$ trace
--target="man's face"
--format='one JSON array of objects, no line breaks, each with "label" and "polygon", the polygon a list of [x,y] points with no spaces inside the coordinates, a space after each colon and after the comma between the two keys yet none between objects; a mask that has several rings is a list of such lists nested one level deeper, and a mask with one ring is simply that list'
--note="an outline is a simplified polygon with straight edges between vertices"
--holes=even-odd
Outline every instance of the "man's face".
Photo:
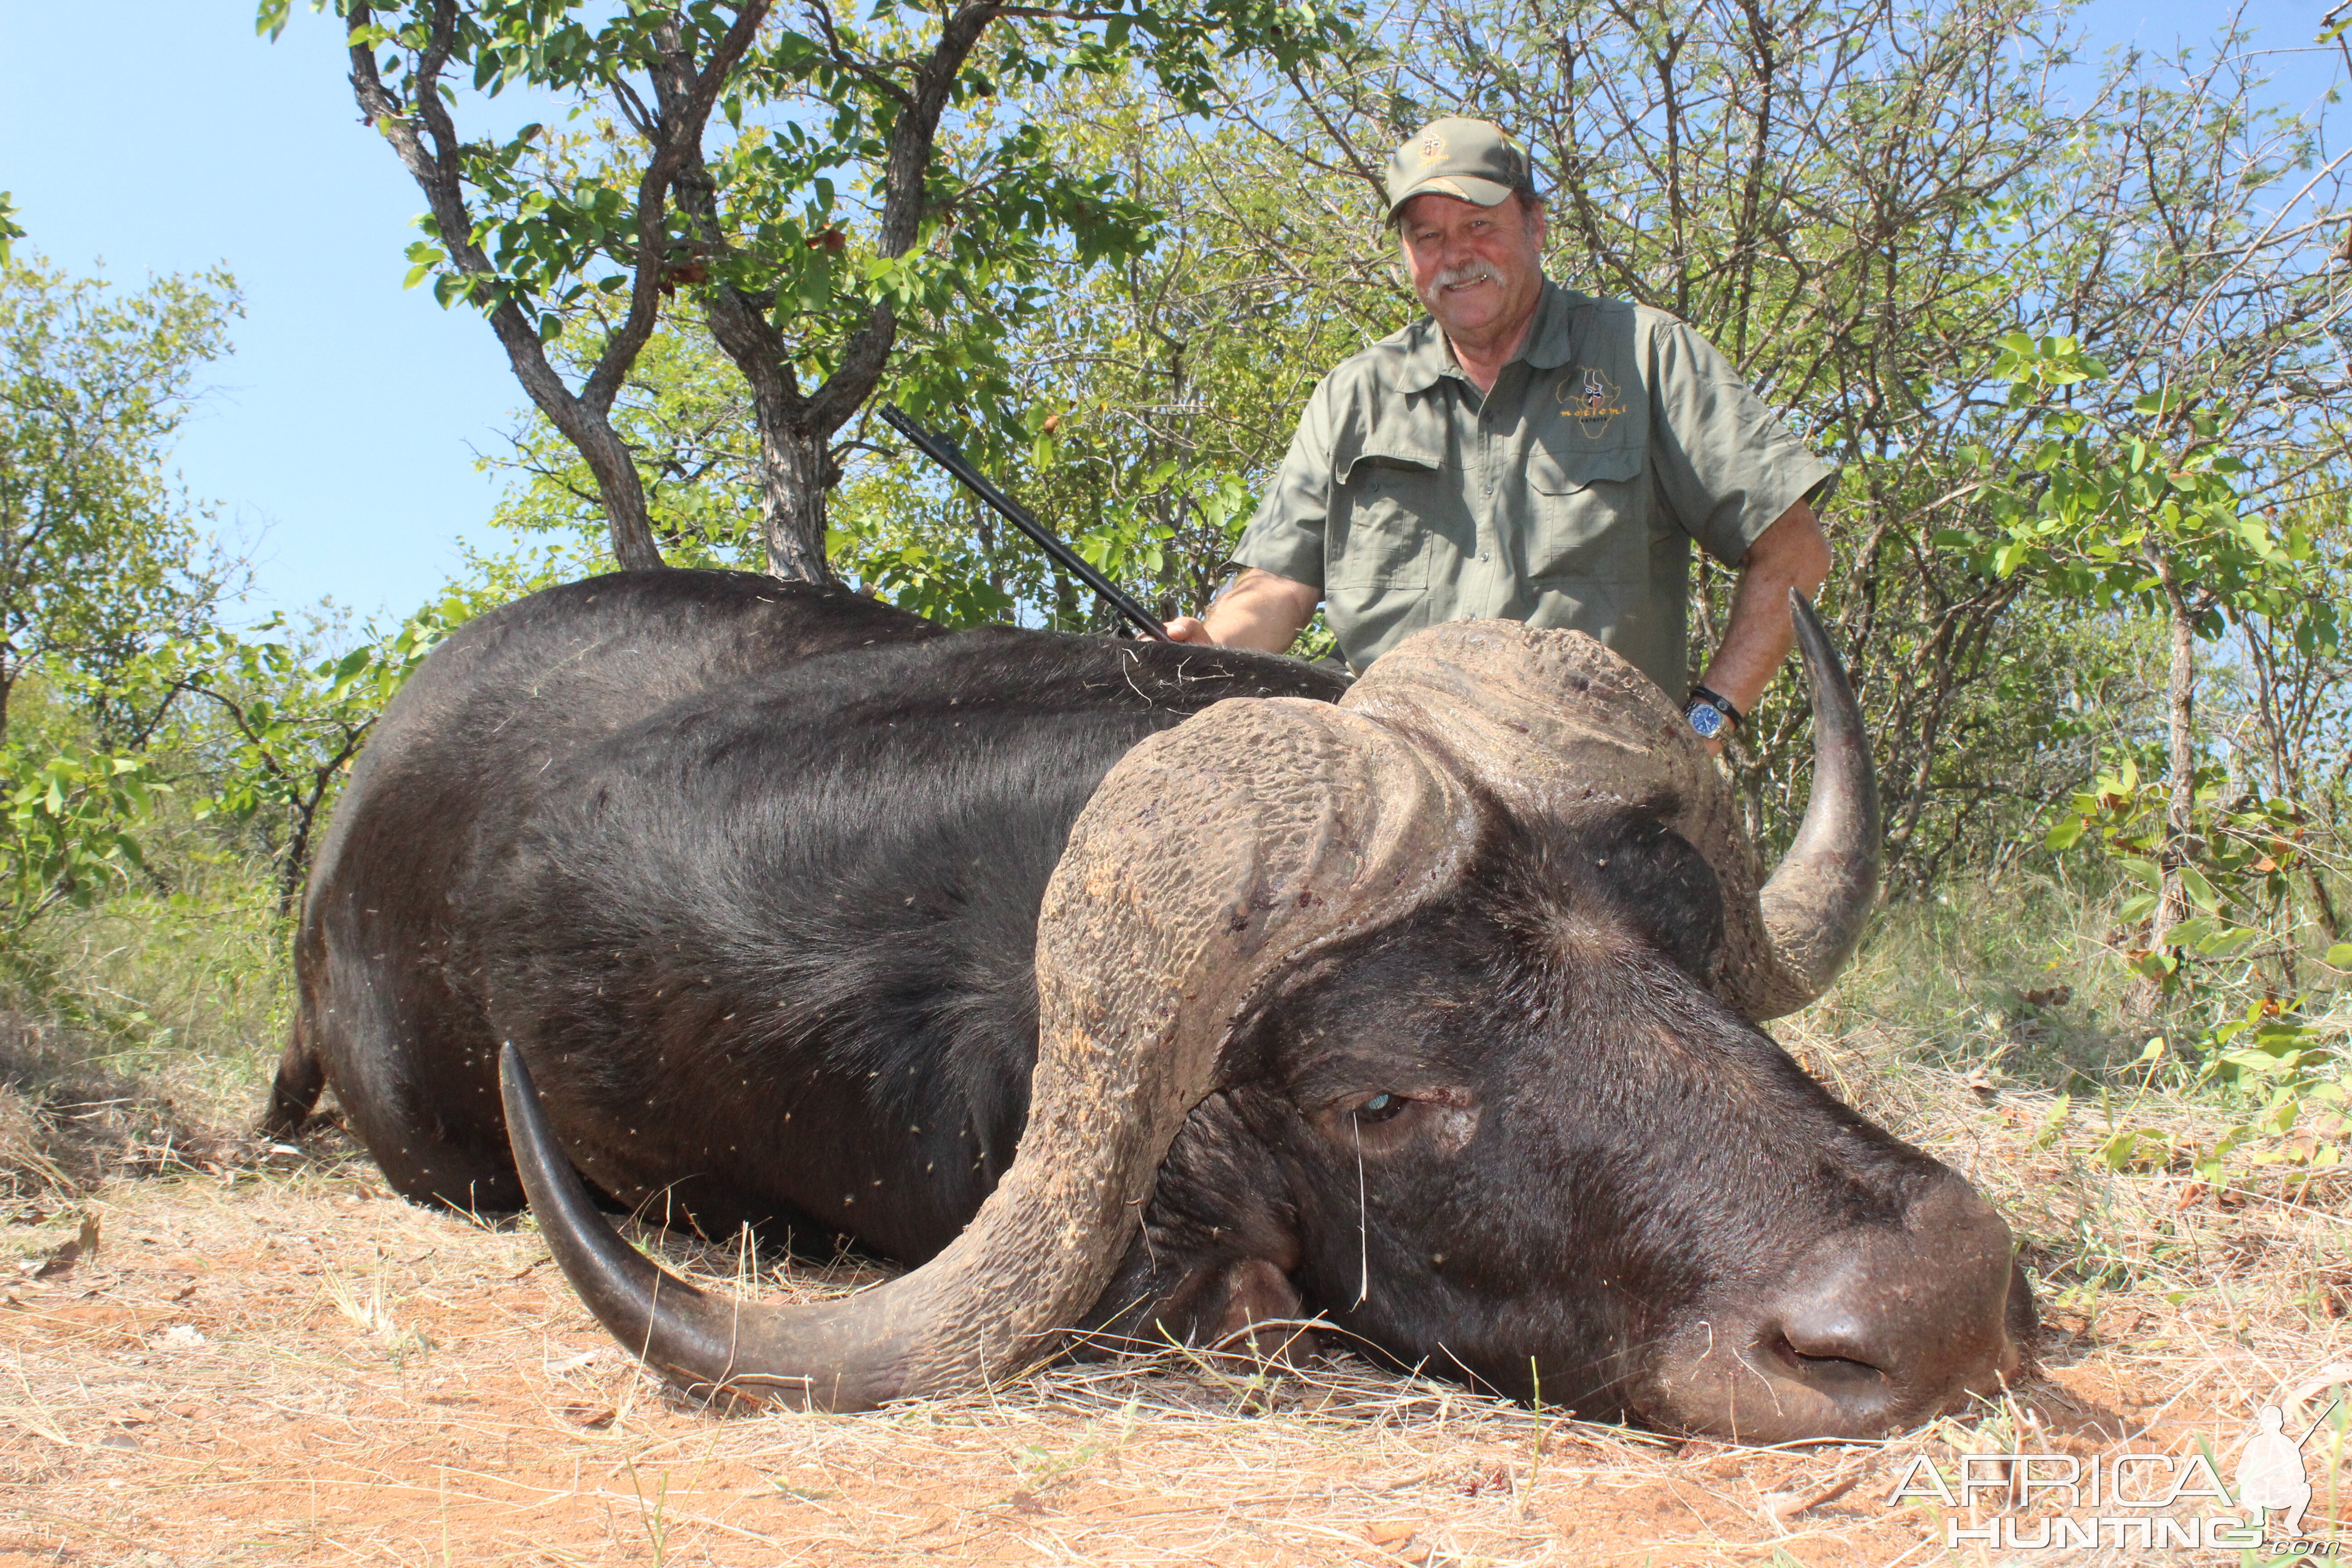
[{"label": "man's face", "polygon": [[1417,297],[1457,346],[1488,347],[1489,341],[1521,329],[1536,309],[1542,283],[1541,249],[1547,227],[1541,207],[1513,197],[1491,208],[1444,194],[1423,193],[1405,204],[1400,226],[1402,251]]}]

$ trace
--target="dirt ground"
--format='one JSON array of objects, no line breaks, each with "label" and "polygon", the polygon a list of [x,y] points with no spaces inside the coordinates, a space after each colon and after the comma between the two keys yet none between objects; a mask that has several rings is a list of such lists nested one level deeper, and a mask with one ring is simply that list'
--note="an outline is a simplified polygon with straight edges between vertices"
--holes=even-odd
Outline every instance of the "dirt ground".
[{"label": "dirt ground", "polygon": [[[1937,1503],[1888,1500],[1911,1460],[1977,1452],[2210,1451],[2225,1477],[2261,1404],[2352,1370],[2352,1271],[2344,1183],[2218,1195],[2179,1173],[2113,1177],[2081,1158],[2095,1137],[2034,1103],[1991,1105],[1915,1082],[1889,1116],[2004,1203],[2044,1247],[2042,1369],[2004,1402],[1889,1443],[1759,1450],[1592,1426],[1339,1359],[1259,1376],[1185,1361],[1058,1370],[980,1395],[855,1415],[719,1415],[676,1399],[640,1372],[578,1306],[529,1223],[499,1231],[387,1196],[363,1159],[222,1158],[106,1184],[84,1203],[19,1205],[0,1243],[0,1563],[194,1568],[247,1563],[952,1563],[1885,1564],[2156,1561],[2144,1552],[1948,1552]],[[676,1268],[772,1292],[822,1292],[858,1282],[854,1270],[748,1271],[730,1253],[641,1235]],[[2312,1444],[2313,1529],[2352,1513],[2340,1426]],[[88,1218],[98,1223],[96,1251],[62,1262]]]}]

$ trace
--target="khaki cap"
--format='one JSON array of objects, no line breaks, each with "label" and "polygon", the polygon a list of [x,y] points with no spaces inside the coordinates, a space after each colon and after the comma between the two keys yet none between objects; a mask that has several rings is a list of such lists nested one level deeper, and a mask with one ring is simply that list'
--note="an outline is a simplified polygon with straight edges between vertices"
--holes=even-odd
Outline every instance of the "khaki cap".
[{"label": "khaki cap", "polygon": [[1390,159],[1386,171],[1387,216],[1392,222],[1399,209],[1415,195],[1433,191],[1491,207],[1503,202],[1516,190],[1533,190],[1526,156],[1499,127],[1482,120],[1446,117],[1431,122],[1401,145]]}]

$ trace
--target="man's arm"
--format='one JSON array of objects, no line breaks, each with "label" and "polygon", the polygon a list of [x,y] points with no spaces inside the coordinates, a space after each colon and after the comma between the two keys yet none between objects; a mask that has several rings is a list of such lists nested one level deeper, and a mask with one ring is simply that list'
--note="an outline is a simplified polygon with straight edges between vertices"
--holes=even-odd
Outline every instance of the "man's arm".
[{"label": "man's arm", "polygon": [[1203,618],[1181,616],[1167,623],[1167,632],[1175,641],[1227,646],[1273,653],[1286,653],[1313,616],[1321,597],[1321,589],[1255,567],[1244,569],[1217,597]]},{"label": "man's arm", "polygon": [[[1744,715],[1750,714],[1794,645],[1794,627],[1788,605],[1788,592],[1792,587],[1811,597],[1816,595],[1832,563],[1831,548],[1811,506],[1800,500],[1753,541],[1741,565],[1728,625],[1702,683],[1728,700]],[[1719,743],[1708,742],[1710,751],[1720,752]]]}]

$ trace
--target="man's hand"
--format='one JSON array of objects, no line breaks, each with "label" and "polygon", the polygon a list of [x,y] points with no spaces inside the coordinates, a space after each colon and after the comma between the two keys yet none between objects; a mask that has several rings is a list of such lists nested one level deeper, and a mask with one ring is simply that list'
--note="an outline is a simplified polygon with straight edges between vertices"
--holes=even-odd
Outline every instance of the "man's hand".
[{"label": "man's hand", "polygon": [[1246,568],[1219,595],[1204,618],[1180,616],[1165,624],[1170,637],[1178,642],[1232,647],[1274,653],[1286,652],[1313,615],[1322,595],[1319,589],[1260,569]]},{"label": "man's hand", "polygon": [[[1750,715],[1794,644],[1794,628],[1788,606],[1788,591],[1792,587],[1811,598],[1817,594],[1833,562],[1830,546],[1810,505],[1800,500],[1752,542],[1741,566],[1729,620],[1722,641],[1701,682],[1730,701],[1743,715]],[[1711,754],[1721,755],[1720,740],[1703,742]]]}]

